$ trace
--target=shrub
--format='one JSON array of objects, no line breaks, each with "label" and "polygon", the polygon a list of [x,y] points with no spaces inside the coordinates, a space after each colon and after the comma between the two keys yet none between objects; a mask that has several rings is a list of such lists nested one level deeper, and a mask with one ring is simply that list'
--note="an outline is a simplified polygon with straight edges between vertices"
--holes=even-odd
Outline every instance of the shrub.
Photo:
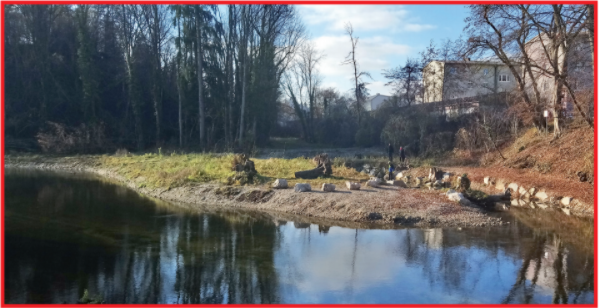
[{"label": "shrub", "polygon": [[81,124],[79,127],[73,128],[68,127],[63,124],[52,122],[47,122],[47,126],[45,130],[39,132],[36,136],[38,143],[44,152],[57,153],[94,153],[106,150],[109,145],[105,135],[105,131],[103,123],[91,124]]}]

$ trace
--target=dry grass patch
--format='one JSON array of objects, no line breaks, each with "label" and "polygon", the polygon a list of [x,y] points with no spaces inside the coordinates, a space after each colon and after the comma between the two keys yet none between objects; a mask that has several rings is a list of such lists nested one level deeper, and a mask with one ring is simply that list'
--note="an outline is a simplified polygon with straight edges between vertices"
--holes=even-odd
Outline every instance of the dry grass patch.
[{"label": "dry grass patch", "polygon": [[[225,183],[227,178],[236,174],[231,169],[231,162],[235,156],[231,154],[224,155],[208,154],[163,155],[153,154],[118,156],[97,156],[96,160],[99,167],[107,168],[114,171],[130,180],[137,180],[144,183],[137,184],[149,187],[159,187],[172,188],[180,186],[186,183]],[[294,173],[303,170],[313,169],[315,166],[311,159],[300,158],[290,159],[273,158],[267,159],[258,159],[252,158],[255,164],[255,168],[258,173],[254,185],[270,185],[276,178],[283,178],[288,180],[290,186],[300,183],[309,183],[315,188],[325,183],[332,183],[338,185],[344,185],[345,181],[366,181],[369,177],[344,166],[334,167],[333,176],[329,177],[308,180],[296,179]]]}]

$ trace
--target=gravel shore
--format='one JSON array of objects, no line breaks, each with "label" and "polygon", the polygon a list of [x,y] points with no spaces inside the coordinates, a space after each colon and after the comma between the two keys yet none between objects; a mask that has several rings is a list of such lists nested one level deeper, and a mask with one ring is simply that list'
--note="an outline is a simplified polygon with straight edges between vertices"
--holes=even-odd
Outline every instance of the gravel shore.
[{"label": "gravel shore", "polygon": [[338,187],[336,192],[322,192],[319,187],[312,187],[312,191],[300,193],[294,192],[293,188],[274,190],[266,187],[248,186],[225,186],[218,184],[194,184],[190,183],[172,189],[143,187],[143,178],[128,179],[113,171],[97,167],[92,160],[81,157],[40,158],[32,159],[17,157],[5,157],[5,168],[10,169],[25,169],[50,170],[62,172],[94,174],[128,187],[144,195],[171,202],[188,208],[207,209],[235,209],[254,210],[281,215],[290,215],[315,220],[321,220],[338,225],[353,223],[383,227],[468,227],[498,225],[503,224],[500,218],[488,215],[484,210],[476,207],[467,207],[448,200],[440,191],[388,186],[377,188],[365,187],[357,191],[350,191],[343,187]]}]

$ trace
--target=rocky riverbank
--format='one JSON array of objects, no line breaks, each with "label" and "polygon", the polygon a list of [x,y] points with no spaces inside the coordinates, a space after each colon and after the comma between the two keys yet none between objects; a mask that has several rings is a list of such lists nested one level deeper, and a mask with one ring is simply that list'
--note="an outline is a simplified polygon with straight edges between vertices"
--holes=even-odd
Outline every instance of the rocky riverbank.
[{"label": "rocky riverbank", "polygon": [[488,215],[484,210],[450,201],[440,191],[390,186],[370,187],[350,191],[340,187],[334,192],[326,192],[315,190],[299,193],[290,188],[286,189],[272,189],[266,185],[260,186],[227,186],[216,183],[188,183],[172,188],[157,188],[145,187],[143,177],[127,178],[115,171],[101,167],[90,157],[53,157],[32,159],[7,156],[4,163],[7,169],[27,169],[52,170],[73,173],[85,173],[94,174],[117,182],[145,195],[167,201],[187,207],[253,210],[291,215],[330,221],[362,223],[366,224],[396,226],[439,227],[467,227],[491,225],[499,225],[503,223],[500,218]]},{"label": "rocky riverbank", "polygon": [[[447,167],[442,170],[453,175],[460,175],[466,173],[471,181],[471,187],[491,195],[503,193],[507,188],[511,188],[511,206],[528,208],[536,210],[555,210],[567,215],[590,218],[594,218],[594,185],[589,183],[560,177],[554,175],[540,174],[530,170],[523,170],[501,167]],[[429,172],[429,168],[414,168],[407,173],[416,177],[427,177]]]}]

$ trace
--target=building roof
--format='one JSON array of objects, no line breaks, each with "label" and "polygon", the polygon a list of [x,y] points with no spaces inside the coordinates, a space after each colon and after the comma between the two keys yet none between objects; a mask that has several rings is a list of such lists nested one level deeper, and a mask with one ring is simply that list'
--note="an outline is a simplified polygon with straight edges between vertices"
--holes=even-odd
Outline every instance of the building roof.
[{"label": "building roof", "polygon": [[502,62],[498,61],[491,61],[485,60],[487,61],[467,60],[455,61],[453,60],[449,61],[437,60],[433,60],[428,63],[425,67],[429,65],[429,64],[433,62],[437,62],[449,64],[465,64],[472,65],[477,64],[496,65],[506,65]]},{"label": "building roof", "polygon": [[371,96],[366,97],[368,98],[366,99],[371,100],[377,97],[378,96],[382,96],[388,98],[392,96],[384,95],[383,95],[379,93],[376,94]]}]

